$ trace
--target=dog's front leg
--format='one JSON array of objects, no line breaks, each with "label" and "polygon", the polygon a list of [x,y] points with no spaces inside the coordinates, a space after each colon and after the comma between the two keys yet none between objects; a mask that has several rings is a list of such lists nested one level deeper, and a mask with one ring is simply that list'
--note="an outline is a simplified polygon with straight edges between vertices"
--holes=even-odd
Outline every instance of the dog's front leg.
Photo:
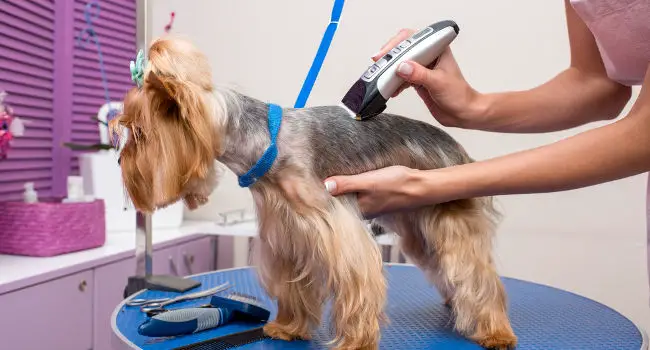
[{"label": "dog's front leg", "polygon": [[322,217],[328,229],[322,233],[328,237],[324,248],[328,252],[324,259],[324,264],[329,267],[329,290],[334,294],[332,308],[332,321],[335,331],[335,336],[331,343],[338,349],[377,349],[379,345],[381,322],[385,320],[384,309],[386,298],[386,284],[381,256],[378,246],[355,211],[356,199],[340,197],[329,199],[328,213]]},{"label": "dog's front leg", "polygon": [[308,330],[319,323],[324,300],[332,296],[331,322],[335,333],[330,344],[339,349],[377,349],[380,337],[380,327],[386,295],[386,288],[379,249],[354,209],[356,201],[344,198],[332,198],[317,181],[286,174],[277,187],[272,185],[259,186],[254,193],[260,218],[261,258],[260,268],[262,281],[271,295],[277,298],[279,310],[277,318],[266,326],[266,333],[273,337],[283,339],[305,338]]},{"label": "dog's front leg", "polygon": [[260,275],[261,281],[270,296],[277,300],[278,310],[277,316],[263,328],[266,334],[275,339],[280,339],[289,341],[299,339],[306,340],[311,339],[311,332],[320,322],[323,302],[324,298],[322,285],[319,280],[314,280],[314,276],[310,274],[305,274],[296,268],[297,262],[291,255],[290,250],[277,250],[267,242],[262,242],[260,248]]},{"label": "dog's front leg", "polygon": [[303,233],[290,230],[292,224],[276,216],[270,217],[262,214],[260,241],[258,253],[259,262],[257,262],[260,281],[269,295],[277,301],[278,309],[277,316],[263,328],[266,334],[275,339],[280,339],[289,341],[299,339],[306,340],[311,339],[311,331],[320,324],[321,315],[325,297],[322,279],[316,278],[318,272],[305,266],[305,257],[300,257],[301,253],[293,247],[294,241]]},{"label": "dog's front leg", "polygon": [[256,255],[260,281],[269,295],[277,301],[278,309],[277,317],[265,326],[265,333],[275,339],[289,340],[302,339],[311,339],[311,333],[320,323],[324,303],[326,297],[323,270],[315,256],[314,250],[315,246],[314,237],[318,236],[311,225],[303,220],[303,212],[297,212],[295,205],[281,188],[275,185],[265,183],[258,185],[253,193],[258,213],[260,237]]}]

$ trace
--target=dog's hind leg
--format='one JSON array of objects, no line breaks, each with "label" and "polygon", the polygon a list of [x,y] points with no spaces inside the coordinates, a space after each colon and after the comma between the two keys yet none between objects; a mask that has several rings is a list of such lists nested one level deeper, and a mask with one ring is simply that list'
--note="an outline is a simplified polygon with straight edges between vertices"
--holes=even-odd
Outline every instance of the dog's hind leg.
[{"label": "dog's hind leg", "polygon": [[455,327],[458,332],[486,348],[495,349],[511,349],[516,345],[517,339],[511,327],[507,312],[507,303],[505,289],[498,275],[491,255],[493,234],[495,228],[494,217],[496,213],[486,198],[457,201],[443,204],[430,208],[424,208],[412,213],[399,214],[387,219],[401,236],[402,250],[421,268],[425,271],[452,309]]},{"label": "dog's hind leg", "polygon": [[[409,212],[407,213],[402,213],[387,215],[378,219],[378,222],[387,229],[396,233],[400,236],[399,247],[403,254],[409,258],[417,267],[421,269],[431,283],[433,283],[447,306],[451,307],[451,299],[453,295],[453,291],[452,286],[447,283],[445,279],[441,274],[436,256],[435,248],[429,243],[425,234],[418,222],[422,215],[417,212]],[[421,212],[433,212],[435,209],[426,208]]]},{"label": "dog's hind leg", "polygon": [[279,316],[265,327],[266,333],[273,337],[285,339],[304,338],[308,330],[318,323],[324,300],[332,293],[332,322],[334,333],[331,345],[341,349],[377,349],[380,336],[380,327],[386,295],[386,288],[379,248],[356,212],[356,200],[345,197],[333,197],[327,194],[321,183],[314,178],[296,175],[296,170],[283,175],[278,183],[261,186],[253,192],[260,212],[260,230],[262,263],[260,269],[263,282],[270,294],[278,298]]}]

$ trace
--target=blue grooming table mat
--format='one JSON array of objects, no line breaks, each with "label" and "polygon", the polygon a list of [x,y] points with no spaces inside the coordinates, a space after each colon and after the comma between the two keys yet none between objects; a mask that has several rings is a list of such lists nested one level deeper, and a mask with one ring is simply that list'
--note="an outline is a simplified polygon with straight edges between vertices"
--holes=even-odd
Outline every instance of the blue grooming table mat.
[{"label": "blue grooming table mat", "polygon": [[[519,339],[518,350],[647,350],[646,334],[623,315],[597,302],[559,289],[510,278],[503,278],[508,295],[512,326]],[[385,264],[385,270],[388,281],[388,303],[386,309],[390,322],[382,328],[381,349],[395,349],[480,350],[481,347],[457,334],[452,330],[449,310],[444,306],[440,296],[420,270],[409,264]],[[195,334],[169,339],[152,338],[157,340],[139,335],[136,329],[147,317],[136,307],[124,306],[126,300],[115,309],[112,318],[113,333],[127,348],[140,349],[170,349],[203,341],[222,335],[248,329],[251,325],[233,324]],[[256,296],[272,311],[271,318],[276,316],[276,305],[264,292],[258,282],[255,269],[248,267],[213,272],[190,277],[203,283],[188,293],[210,288],[228,281],[235,285],[224,293],[235,291]],[[326,348],[320,344],[330,338],[326,325],[322,325],[312,341],[298,341],[264,340],[240,347],[240,349],[305,349]],[[171,292],[144,291],[129,298],[157,298],[179,295]],[[209,298],[173,304],[170,308],[184,307],[209,303]]]}]

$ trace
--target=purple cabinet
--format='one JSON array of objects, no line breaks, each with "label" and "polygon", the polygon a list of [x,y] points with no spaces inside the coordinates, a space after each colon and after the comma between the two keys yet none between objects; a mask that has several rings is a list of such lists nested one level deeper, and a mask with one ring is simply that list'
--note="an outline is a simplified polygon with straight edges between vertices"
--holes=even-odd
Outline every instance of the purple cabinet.
[{"label": "purple cabinet", "polygon": [[187,276],[214,270],[216,269],[215,264],[213,237],[207,237],[179,246],[178,253],[178,261],[181,266],[180,273],[181,276]]},{"label": "purple cabinet", "polygon": [[[131,258],[94,268],[94,283],[95,287],[93,304],[94,304],[92,319],[93,350],[111,350],[112,332],[110,321],[114,309],[123,299],[124,288],[128,277],[133,275],[135,271],[135,258]],[[153,256],[153,274],[165,274],[181,276],[206,272],[213,270],[214,258],[212,247],[212,237],[205,237],[163,248],[154,249]]]},{"label": "purple cabinet", "polygon": [[153,274],[160,275],[167,275],[180,276],[177,257],[178,253],[178,249],[179,248],[176,246],[171,247],[153,251],[153,264],[152,268]]},{"label": "purple cabinet", "polygon": [[[0,348],[27,350],[55,349],[76,350],[113,350],[113,340],[111,325],[111,317],[115,308],[123,299],[123,293],[128,277],[135,273],[135,257],[127,257],[118,260],[98,262],[94,265],[86,265],[85,270],[21,289],[0,295]],[[214,267],[213,236],[186,237],[172,244],[167,243],[165,247],[154,246],[153,261],[154,274],[167,274],[183,276],[211,271]]]},{"label": "purple cabinet", "polygon": [[152,269],[154,274],[164,274],[178,276],[186,276],[209,271],[214,269],[213,237],[205,237],[200,239],[177,245],[172,247],[155,250],[153,254],[153,265]]},{"label": "purple cabinet", "polygon": [[128,277],[134,274],[135,268],[135,258],[130,258],[110,264],[95,268],[94,279],[94,286],[93,331],[93,350],[112,350],[111,343],[111,316],[116,305],[118,305],[123,299],[124,288]]},{"label": "purple cabinet", "polygon": [[6,294],[0,295],[0,336],[3,348],[27,350],[54,349],[77,350],[88,350],[93,348],[93,304],[94,282],[92,270],[88,270]]}]

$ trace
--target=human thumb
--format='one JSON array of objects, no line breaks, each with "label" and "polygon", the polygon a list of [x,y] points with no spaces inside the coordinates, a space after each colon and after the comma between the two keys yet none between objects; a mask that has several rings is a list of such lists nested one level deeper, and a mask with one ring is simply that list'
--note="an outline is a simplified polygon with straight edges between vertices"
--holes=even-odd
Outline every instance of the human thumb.
[{"label": "human thumb", "polygon": [[355,181],[355,176],[334,176],[328,178],[324,181],[325,189],[332,195],[337,195],[346,193],[351,192],[357,192],[362,188],[359,188],[359,181]]},{"label": "human thumb", "polygon": [[433,89],[437,86],[438,78],[436,72],[417,63],[412,61],[405,61],[399,65],[397,72],[400,77],[401,77],[411,84],[424,86],[424,87]]}]

